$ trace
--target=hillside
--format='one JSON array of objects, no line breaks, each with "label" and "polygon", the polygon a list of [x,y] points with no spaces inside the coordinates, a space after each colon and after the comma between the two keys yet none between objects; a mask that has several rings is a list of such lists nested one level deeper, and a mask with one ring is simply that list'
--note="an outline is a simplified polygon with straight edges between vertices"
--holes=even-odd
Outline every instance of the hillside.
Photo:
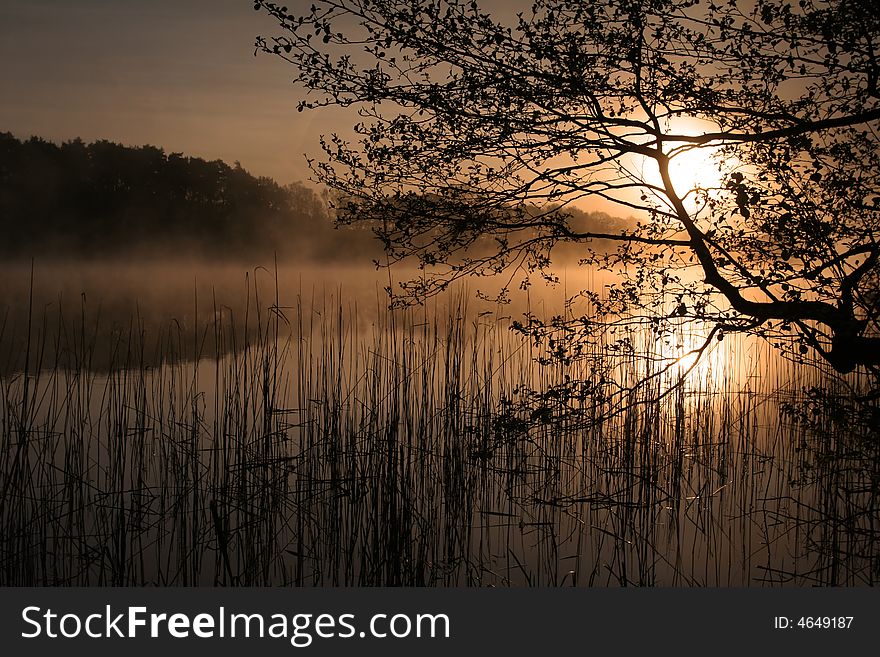
[{"label": "hillside", "polygon": [[[9,133],[0,133],[0,259],[13,260],[36,258],[95,259],[138,257],[204,257],[213,260],[244,260],[265,259],[275,255],[284,260],[302,259],[319,262],[367,263],[381,256],[381,246],[368,229],[347,227],[334,228],[325,199],[300,182],[282,186],[270,178],[253,176],[236,161],[235,165],[167,152],[155,146],[130,147],[104,140],[87,144],[78,138],[58,145],[35,136],[22,142]],[[610,215],[573,210],[581,229],[602,232],[620,232],[628,222]],[[576,261],[582,254],[578,245],[559,244],[554,250],[554,260]]]},{"label": "hillside", "polygon": [[21,142],[9,133],[0,133],[0,256],[9,259],[47,256],[90,257],[137,255],[197,255],[227,259],[278,254],[282,257],[334,258],[375,255],[378,250],[368,231],[334,230],[323,199],[300,182],[282,186],[270,178],[254,176],[240,166],[172,153],[153,146],[129,147],[104,140],[88,144],[78,139],[57,145],[36,137]]}]

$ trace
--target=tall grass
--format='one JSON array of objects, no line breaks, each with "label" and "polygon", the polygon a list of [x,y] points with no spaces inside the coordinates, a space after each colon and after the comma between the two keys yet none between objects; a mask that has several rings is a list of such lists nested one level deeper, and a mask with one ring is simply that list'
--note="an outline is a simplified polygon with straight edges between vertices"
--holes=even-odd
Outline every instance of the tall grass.
[{"label": "tall grass", "polygon": [[[854,423],[852,407],[829,404],[828,383],[812,368],[787,364],[753,343],[736,343],[691,371],[663,367],[657,345],[637,330],[625,336],[637,348],[618,354],[605,375],[596,374],[595,360],[547,361],[544,346],[523,340],[498,315],[471,313],[462,299],[380,317],[367,331],[359,323],[359,307],[341,302],[338,294],[298,295],[284,306],[277,284],[269,298],[251,283],[242,317],[212,300],[213,315],[200,317],[198,300],[188,321],[148,335],[137,316],[113,338],[109,367],[91,366],[101,333],[82,313],[30,311],[26,336],[0,335],[3,376],[0,380],[0,581],[4,585],[293,585],[544,586],[874,584],[880,576],[879,455],[875,416]],[[610,335],[605,343],[586,345],[596,358],[608,358]]]}]

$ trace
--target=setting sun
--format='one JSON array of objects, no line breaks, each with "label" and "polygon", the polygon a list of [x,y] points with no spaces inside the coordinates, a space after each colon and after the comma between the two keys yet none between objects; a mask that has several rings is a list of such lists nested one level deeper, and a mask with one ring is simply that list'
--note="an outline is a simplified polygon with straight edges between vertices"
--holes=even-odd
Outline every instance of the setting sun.
[{"label": "setting sun", "polygon": [[696,148],[683,151],[672,157],[670,164],[670,175],[676,192],[683,197],[694,190],[709,190],[719,187],[722,179],[721,165],[715,160],[713,151],[705,148]]},{"label": "setting sun", "polygon": [[[695,202],[699,192],[708,192],[720,186],[726,170],[730,170],[730,164],[723,162],[718,158],[718,147],[694,146],[678,143],[665,150],[670,157],[670,175],[676,194],[686,201]],[[670,122],[667,131],[680,135],[693,136],[715,131],[718,127],[710,122],[693,118],[684,118]],[[657,163],[653,158],[642,157],[637,168],[637,174],[650,184],[659,187],[663,186]]]}]

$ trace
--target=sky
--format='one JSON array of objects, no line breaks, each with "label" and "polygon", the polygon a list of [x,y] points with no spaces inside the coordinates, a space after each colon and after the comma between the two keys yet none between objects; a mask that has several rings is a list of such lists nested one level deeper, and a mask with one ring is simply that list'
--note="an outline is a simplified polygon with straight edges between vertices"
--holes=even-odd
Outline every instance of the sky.
[{"label": "sky", "polygon": [[[105,139],[133,146],[150,144],[187,155],[238,162],[254,174],[271,176],[283,184],[309,177],[304,154],[319,154],[318,135],[340,127],[341,110],[296,113],[300,93],[290,84],[294,73],[289,64],[262,54],[254,58],[254,39],[258,34],[275,35],[277,27],[265,12],[255,12],[250,0],[0,0],[0,129],[22,139],[34,135],[58,142],[80,137],[86,141]],[[287,0],[290,8],[310,0]]]},{"label": "sky", "polygon": [[[132,146],[149,144],[186,155],[240,163],[253,174],[270,176],[282,184],[310,178],[305,156],[322,158],[318,136],[336,131],[351,137],[351,126],[358,121],[353,109],[327,108],[299,113],[295,110],[304,93],[291,83],[295,72],[290,64],[264,54],[254,55],[254,37],[278,35],[279,27],[265,11],[254,12],[252,0],[0,0],[0,132],[10,132],[21,140],[35,135],[58,143],[79,137],[87,142],[104,139]],[[480,6],[506,19],[528,4],[526,0],[482,0]],[[313,0],[284,0],[293,13],[307,8]]]}]

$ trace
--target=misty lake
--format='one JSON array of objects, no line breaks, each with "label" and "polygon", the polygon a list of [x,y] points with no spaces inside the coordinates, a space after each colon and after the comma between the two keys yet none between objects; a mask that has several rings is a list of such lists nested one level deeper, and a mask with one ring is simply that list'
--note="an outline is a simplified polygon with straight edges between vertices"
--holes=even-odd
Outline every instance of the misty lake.
[{"label": "misty lake", "polygon": [[[814,365],[789,363],[764,342],[734,336],[714,345],[693,368],[686,355],[695,342],[690,334],[658,340],[641,330],[608,336],[604,344],[583,345],[583,357],[564,363],[547,358],[546,348],[510,328],[527,310],[543,316],[578,312],[564,302],[567,288],[604,285],[600,274],[565,273],[559,288],[534,288],[503,307],[473,298],[479,280],[408,310],[388,311],[384,287],[394,282],[384,269],[284,265],[259,267],[153,261],[121,263],[36,263],[31,284],[31,263],[4,266],[0,314],[0,375],[3,448],[0,454],[0,571],[4,585],[116,585],[737,586],[874,584],[880,576],[880,512],[875,488],[880,454],[874,420],[818,389],[848,391],[858,380],[832,380]],[[602,372],[595,366],[623,336],[637,348],[619,352]]]}]

